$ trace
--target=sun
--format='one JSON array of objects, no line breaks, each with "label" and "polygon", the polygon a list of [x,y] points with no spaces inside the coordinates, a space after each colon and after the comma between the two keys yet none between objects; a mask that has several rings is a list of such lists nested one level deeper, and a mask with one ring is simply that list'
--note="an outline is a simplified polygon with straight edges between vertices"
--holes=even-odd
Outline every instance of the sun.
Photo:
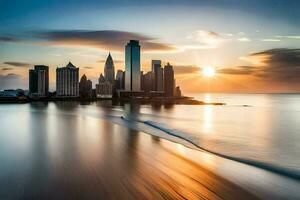
[{"label": "sun", "polygon": [[203,76],[208,77],[214,77],[215,75],[215,68],[211,66],[206,66],[208,67],[204,67],[202,71]]}]

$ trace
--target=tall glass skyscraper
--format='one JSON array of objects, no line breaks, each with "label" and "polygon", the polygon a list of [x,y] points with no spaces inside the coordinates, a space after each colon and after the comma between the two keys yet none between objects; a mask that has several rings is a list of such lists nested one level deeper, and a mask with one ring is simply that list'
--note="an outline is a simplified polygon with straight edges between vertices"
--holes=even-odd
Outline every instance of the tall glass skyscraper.
[{"label": "tall glass skyscraper", "polygon": [[135,40],[130,40],[130,42],[126,44],[125,51],[125,90],[128,91],[141,91],[141,81],[140,62],[140,48],[139,41]]},{"label": "tall glass skyscraper", "polygon": [[29,70],[29,92],[31,96],[44,97],[48,96],[49,88],[49,68],[48,66],[40,65],[35,65],[34,68]]}]

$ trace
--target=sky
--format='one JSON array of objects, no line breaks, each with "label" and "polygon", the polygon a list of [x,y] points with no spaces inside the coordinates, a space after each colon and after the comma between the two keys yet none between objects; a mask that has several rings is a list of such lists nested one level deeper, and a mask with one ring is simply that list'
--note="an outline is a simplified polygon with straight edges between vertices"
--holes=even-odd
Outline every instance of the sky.
[{"label": "sky", "polygon": [[[66,65],[70,61],[76,66],[80,68],[80,75],[84,74],[96,84],[96,80],[103,71],[105,59],[110,51],[114,60],[116,69],[124,69],[124,46],[129,39],[138,39],[141,44],[141,64],[143,72],[150,70],[151,59],[161,59],[164,65],[168,62],[174,66],[176,82],[180,86],[184,93],[197,92],[247,92],[251,93],[278,92],[300,92],[300,1],[288,0],[198,0],[191,1],[171,0],[134,1],[126,0],[121,1],[79,0],[0,0],[0,90],[11,88],[19,88],[28,89],[28,70],[38,63],[50,66],[50,89],[55,91],[55,69]],[[209,67],[216,71],[215,76],[211,77],[203,76],[203,70]]]}]

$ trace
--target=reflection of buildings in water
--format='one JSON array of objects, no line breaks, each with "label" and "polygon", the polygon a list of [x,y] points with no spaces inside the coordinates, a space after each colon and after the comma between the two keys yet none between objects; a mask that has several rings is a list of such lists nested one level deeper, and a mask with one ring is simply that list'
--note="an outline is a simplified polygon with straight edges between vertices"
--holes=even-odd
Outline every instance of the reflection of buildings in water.
[{"label": "reflection of buildings in water", "polygon": [[90,101],[80,101],[80,105],[91,105],[93,103]]},{"label": "reflection of buildings in water", "polygon": [[113,101],[111,100],[99,100],[101,101],[97,101],[96,104],[97,106],[106,107],[112,107],[113,103]]},{"label": "reflection of buildings in water", "polygon": [[161,103],[153,102],[151,105],[152,110],[159,111],[162,109],[162,104]]},{"label": "reflection of buildings in water", "polygon": [[48,102],[47,101],[43,102],[45,101],[40,101],[36,102],[32,102],[29,104],[31,109],[38,110],[42,110],[47,109],[48,105]]},{"label": "reflection of buildings in water", "polygon": [[164,107],[167,111],[169,109],[173,109],[174,107],[174,103],[166,103],[165,105],[164,103]]},{"label": "reflection of buildings in water", "polygon": [[124,110],[127,118],[131,119],[135,119],[133,120],[137,119],[138,116],[140,111],[140,105],[138,104],[131,103],[127,103],[125,104],[124,105]]},{"label": "reflection of buildings in water", "polygon": [[137,159],[139,148],[138,150],[138,146],[139,132],[135,130],[126,128],[127,135],[127,139],[126,154],[127,160],[126,160],[128,164],[128,168],[130,171],[131,169],[133,173],[137,173],[135,171],[136,163],[137,165],[136,161],[138,158]]},{"label": "reflection of buildings in water", "polygon": [[58,101],[54,102],[56,107],[60,110],[69,111],[77,110],[78,108],[78,106],[79,102],[75,101]]}]

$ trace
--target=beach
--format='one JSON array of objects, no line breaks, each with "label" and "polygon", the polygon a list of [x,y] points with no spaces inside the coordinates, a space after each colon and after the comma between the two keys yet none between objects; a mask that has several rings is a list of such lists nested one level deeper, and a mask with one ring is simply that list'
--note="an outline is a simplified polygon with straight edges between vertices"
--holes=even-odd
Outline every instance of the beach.
[{"label": "beach", "polygon": [[[88,119],[94,123],[99,122],[104,129],[103,131],[85,132],[85,125],[80,125],[75,128],[66,120],[62,130],[55,132],[56,136],[51,135],[41,126],[34,124],[32,136],[29,146],[22,151],[23,156],[19,155],[13,156],[16,159],[6,158],[6,164],[12,165],[4,170],[5,165],[1,167],[0,194],[1,199],[241,199],[254,199],[253,195],[234,184],[216,175],[212,172],[180,155],[170,148],[178,145],[155,137],[103,121]],[[38,114],[39,123],[46,119]],[[50,137],[60,137],[59,141]],[[74,120],[71,116],[69,120]]]},{"label": "beach", "polygon": [[198,149],[186,141],[169,135],[139,122],[126,121],[137,117],[137,111],[144,114],[146,109],[154,109],[153,113],[158,111],[157,107],[142,107],[130,105],[113,106],[108,100],[100,103],[84,104],[77,102],[62,102],[54,103],[36,102],[28,104],[6,104],[0,106],[0,117],[2,130],[0,134],[0,199],[286,199],[299,197],[299,181],[290,179],[258,168],[222,158]]}]

